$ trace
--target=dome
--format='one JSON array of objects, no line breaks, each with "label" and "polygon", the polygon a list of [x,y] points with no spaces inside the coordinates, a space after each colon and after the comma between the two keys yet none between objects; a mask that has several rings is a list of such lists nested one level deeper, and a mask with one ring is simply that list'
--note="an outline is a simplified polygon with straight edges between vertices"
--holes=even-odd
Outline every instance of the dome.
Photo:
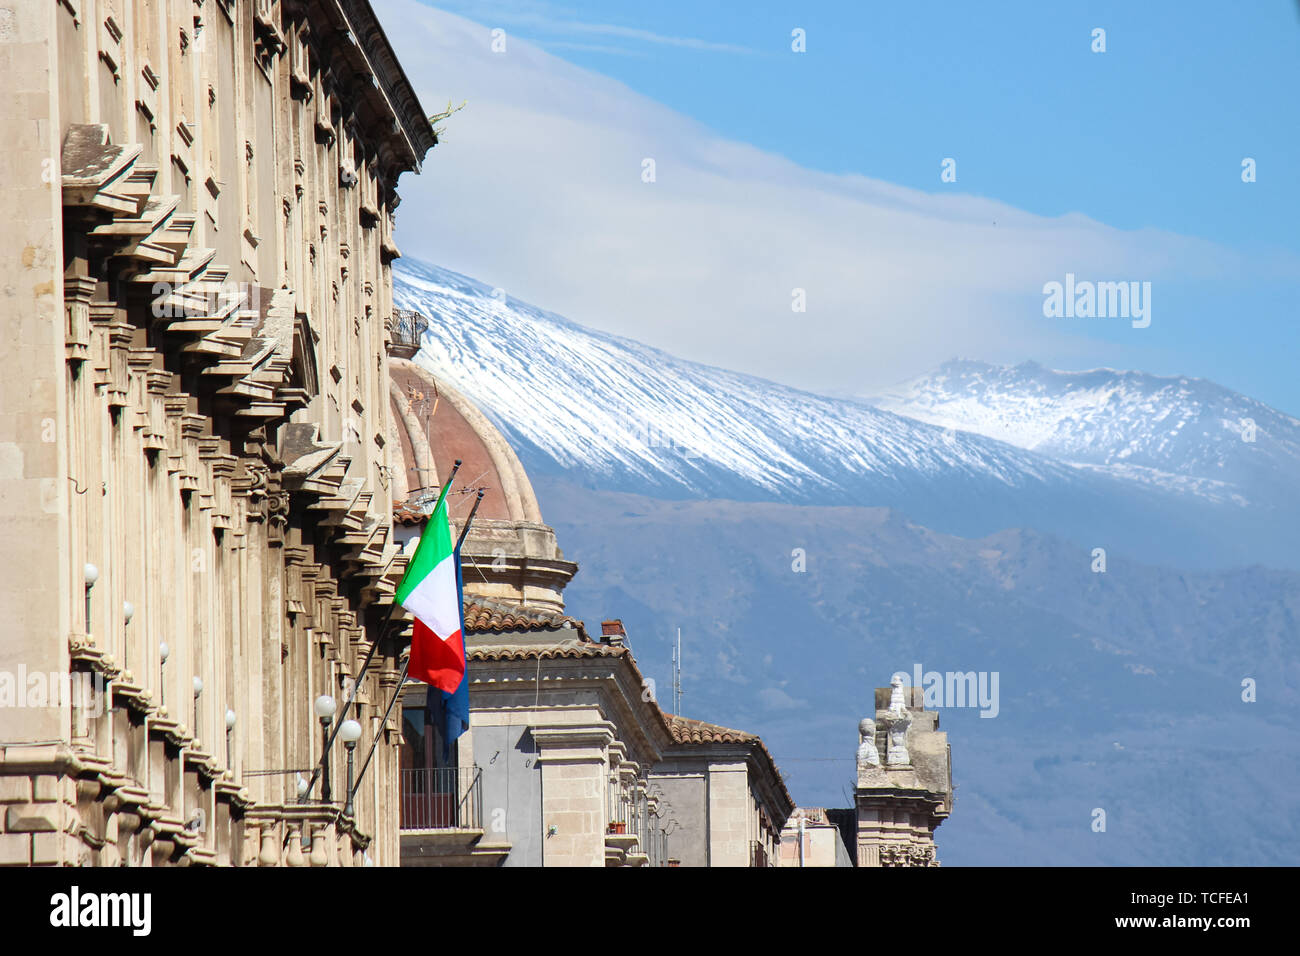
[{"label": "dome", "polygon": [[519,459],[498,429],[454,386],[406,358],[390,357],[389,391],[394,435],[390,435],[395,538],[399,544],[416,537],[456,459],[462,462],[449,496],[449,513],[454,533],[458,533],[474,503],[476,488],[485,492],[462,550],[465,596],[504,601],[556,612],[563,610],[562,591],[578,567],[563,558],[552,529],[544,524],[532,485]]}]

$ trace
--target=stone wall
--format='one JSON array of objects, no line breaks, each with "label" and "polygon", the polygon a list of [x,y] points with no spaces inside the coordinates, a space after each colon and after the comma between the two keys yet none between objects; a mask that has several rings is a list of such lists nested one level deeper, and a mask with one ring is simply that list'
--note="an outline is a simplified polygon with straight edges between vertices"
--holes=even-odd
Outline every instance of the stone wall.
[{"label": "stone wall", "polygon": [[[644,866],[652,861],[651,841],[657,837],[660,803],[649,792],[647,773],[671,738],[658,708],[643,692],[645,682],[625,647],[580,640],[575,629],[559,626],[504,633],[471,633],[467,645],[471,727],[457,742],[458,765],[482,770],[483,826],[475,833],[403,832],[403,865],[457,865],[460,861],[497,855],[504,864],[559,867]],[[411,706],[423,703],[424,685],[410,684],[405,693]],[[528,750],[500,751],[510,741]],[[504,834],[494,823],[504,821]]]},{"label": "stone wall", "polygon": [[[0,652],[0,863],[319,865],[397,862],[395,722],[380,719],[397,682],[397,645],[382,630],[401,560],[391,539],[387,352],[396,178],[418,164],[435,139],[367,5],[348,0],[75,0],[16,4],[0,0],[0,65],[23,84],[0,104],[8,222],[0,279],[13,291],[3,317],[14,338],[0,357],[0,596],[8,630]],[[371,648],[378,648],[357,693],[361,756],[380,739],[351,818],[341,815],[343,748],[332,760],[333,806],[298,803],[294,771],[312,772],[323,742],[310,706],[318,693],[344,700]],[[16,686],[18,674],[76,678],[103,693],[59,699]]]},{"label": "stone wall", "polygon": [[674,744],[650,772],[650,786],[661,791],[661,810],[668,828],[668,855],[684,866],[745,867],[759,865],[778,866],[781,840],[779,828],[792,807],[781,803],[770,786],[762,786],[762,763],[755,758],[753,742],[725,743]]}]

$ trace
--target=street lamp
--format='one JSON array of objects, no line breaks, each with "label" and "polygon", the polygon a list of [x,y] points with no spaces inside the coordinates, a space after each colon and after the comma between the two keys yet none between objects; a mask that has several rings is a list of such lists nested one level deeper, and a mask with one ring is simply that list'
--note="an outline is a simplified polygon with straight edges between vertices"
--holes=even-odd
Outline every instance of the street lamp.
[{"label": "street lamp", "polygon": [[99,569],[92,563],[85,563],[83,569],[85,608],[86,630],[87,635],[91,630],[91,591],[99,577]]},{"label": "street lamp", "polygon": [[340,724],[339,735],[347,749],[347,790],[344,811],[345,816],[351,816],[353,809],[353,791],[354,755],[356,744],[362,734],[362,728],[358,721],[350,719]]},{"label": "street lamp", "polygon": [[225,716],[226,736],[226,756],[227,767],[233,774],[232,743],[232,736],[237,718],[233,709],[228,709]]},{"label": "street lamp", "polygon": [[165,664],[169,655],[169,645],[163,640],[159,645],[160,669],[160,684],[159,688],[160,694],[160,707],[165,708]]},{"label": "street lamp", "polygon": [[320,695],[314,703],[314,710],[322,726],[322,800],[327,803],[331,801],[332,794],[331,787],[328,746],[329,742],[329,730],[336,708],[336,701],[331,695]]},{"label": "street lamp", "polygon": [[192,684],[193,688],[194,708],[193,720],[194,728],[194,736],[196,740],[199,736],[199,699],[204,687],[202,679],[196,675],[193,679]]}]

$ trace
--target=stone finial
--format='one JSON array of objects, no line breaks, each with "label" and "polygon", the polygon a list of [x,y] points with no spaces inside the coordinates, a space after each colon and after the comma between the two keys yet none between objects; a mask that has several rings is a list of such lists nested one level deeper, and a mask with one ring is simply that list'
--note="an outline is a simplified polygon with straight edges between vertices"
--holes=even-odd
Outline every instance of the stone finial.
[{"label": "stone finial", "polygon": [[870,718],[864,718],[859,725],[860,744],[857,753],[857,764],[860,770],[866,767],[878,767],[880,763],[880,755],[875,744],[876,722]]},{"label": "stone finial", "polygon": [[891,713],[886,722],[887,728],[887,763],[892,766],[910,764],[910,754],[906,745],[906,737],[911,721],[910,717],[904,716],[895,716]]},{"label": "stone finial", "polygon": [[889,766],[902,766],[910,764],[910,755],[906,745],[907,732],[910,727],[911,719],[908,713],[903,686],[902,676],[895,674],[891,680],[891,693],[890,706],[884,718],[887,735],[887,748],[886,761]]},{"label": "stone finial", "polygon": [[891,694],[889,711],[894,714],[905,714],[907,707],[906,696],[902,686],[903,682],[901,675],[895,674],[891,679]]}]

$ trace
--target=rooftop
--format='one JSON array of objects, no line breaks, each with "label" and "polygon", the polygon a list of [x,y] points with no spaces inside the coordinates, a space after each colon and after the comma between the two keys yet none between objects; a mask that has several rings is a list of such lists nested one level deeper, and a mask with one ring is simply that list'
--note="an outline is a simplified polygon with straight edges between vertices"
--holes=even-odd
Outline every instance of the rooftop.
[{"label": "rooftop", "polygon": [[750,745],[760,763],[765,765],[787,807],[787,814],[796,806],[786,787],[783,776],[759,735],[698,720],[665,713],[674,744],[683,745],[733,744]]},{"label": "rooftop", "polygon": [[579,641],[589,641],[583,622],[572,617],[538,608],[534,609],[519,605],[480,598],[475,598],[464,602],[464,619],[467,634],[479,634],[513,632],[552,631],[571,627]]}]

